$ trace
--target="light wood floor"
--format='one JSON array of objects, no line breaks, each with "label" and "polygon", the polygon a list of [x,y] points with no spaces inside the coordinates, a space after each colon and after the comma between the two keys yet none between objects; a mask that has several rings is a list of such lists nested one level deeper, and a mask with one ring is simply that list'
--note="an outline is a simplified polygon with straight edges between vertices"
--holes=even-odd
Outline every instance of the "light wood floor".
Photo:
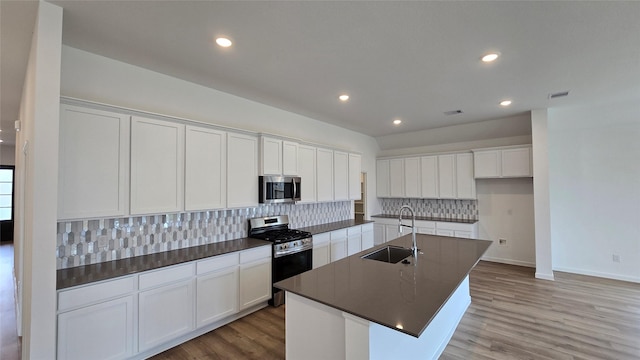
[{"label": "light wood floor", "polygon": [[[585,359],[640,360],[640,284],[636,284],[557,272],[555,282],[535,279],[533,269],[481,261],[471,274],[470,281],[472,302],[440,360],[496,359],[529,359],[578,360]],[[152,359],[284,359],[284,307],[276,308],[269,307],[158,355]]]}]

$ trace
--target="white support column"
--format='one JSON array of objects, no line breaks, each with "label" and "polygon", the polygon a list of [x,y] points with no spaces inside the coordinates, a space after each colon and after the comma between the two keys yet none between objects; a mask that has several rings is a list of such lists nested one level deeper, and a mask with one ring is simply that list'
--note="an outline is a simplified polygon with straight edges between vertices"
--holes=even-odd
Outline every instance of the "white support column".
[{"label": "white support column", "polygon": [[535,277],[541,279],[554,280],[552,261],[552,253],[550,223],[549,163],[548,144],[548,109],[541,109],[531,111],[532,133],[533,167],[534,201],[535,229],[536,269]]}]

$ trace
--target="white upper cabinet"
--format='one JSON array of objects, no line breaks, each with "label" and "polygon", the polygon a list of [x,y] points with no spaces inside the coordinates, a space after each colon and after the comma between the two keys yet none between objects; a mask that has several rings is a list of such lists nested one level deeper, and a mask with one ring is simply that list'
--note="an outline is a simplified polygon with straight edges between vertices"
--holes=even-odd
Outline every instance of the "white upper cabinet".
[{"label": "white upper cabinet", "polygon": [[62,220],[82,218],[120,216],[128,214],[129,208],[129,156],[130,116],[62,104],[60,108],[60,122],[58,200],[58,219]]},{"label": "white upper cabinet", "polygon": [[226,132],[195,126],[186,126],[185,163],[185,210],[190,211],[222,208],[226,207]]},{"label": "white upper cabinet", "polygon": [[532,148],[529,146],[526,147],[507,149],[502,150],[502,177],[532,177]]},{"label": "white upper cabinet", "polygon": [[422,198],[429,198],[434,199],[439,198],[438,173],[438,157],[435,155],[431,156],[422,156],[420,159],[420,174],[421,194]]},{"label": "white upper cabinet", "polygon": [[417,157],[413,158],[404,158],[404,183],[405,197],[410,198],[421,198],[420,168],[420,158]]},{"label": "white upper cabinet", "polygon": [[338,151],[334,151],[334,200],[337,201],[349,200],[349,157],[348,153]]},{"label": "white upper cabinet", "polygon": [[183,211],[184,207],[183,203],[184,187],[184,134],[185,128],[184,124],[132,116],[131,138],[131,214],[146,214]]},{"label": "white upper cabinet", "polygon": [[298,165],[299,175],[301,178],[301,202],[316,202],[316,148],[311,146],[299,145],[298,148]]},{"label": "white upper cabinet", "polygon": [[298,163],[297,154],[299,145],[297,143],[289,141],[277,139],[265,136],[260,136],[260,175],[279,175],[298,176]]},{"label": "white upper cabinet", "polygon": [[362,195],[361,182],[361,155],[357,154],[349,154],[349,175],[348,179],[349,187],[349,200],[361,200]]},{"label": "white upper cabinet", "polygon": [[[317,167],[316,176],[317,180],[316,184],[317,188],[317,202],[334,201],[334,173],[333,175],[334,169],[333,162],[334,158],[332,150],[321,148],[317,148],[316,153],[316,169]],[[301,185],[304,189],[304,184]]]},{"label": "white upper cabinet", "polygon": [[391,159],[389,165],[389,189],[390,197],[404,197],[404,159]]},{"label": "white upper cabinet", "polygon": [[532,154],[530,144],[523,146],[513,146],[501,148],[481,149],[473,150],[474,154],[474,166],[475,178],[492,178],[515,177],[532,177],[532,162],[531,158]]},{"label": "white upper cabinet", "polygon": [[258,204],[258,138],[254,136],[235,133],[228,133],[227,138],[227,207],[232,208],[236,207],[255,206]]},{"label": "white upper cabinet", "polygon": [[282,175],[282,146],[283,142],[282,140],[266,137],[261,137],[260,140],[260,166],[261,168],[260,175]]},{"label": "white upper cabinet", "polygon": [[476,186],[474,177],[473,154],[469,153],[455,154],[456,166],[456,197],[459,199],[476,199]]},{"label": "white upper cabinet", "polygon": [[389,160],[376,160],[376,191],[377,197],[390,197],[390,187],[389,189],[390,181],[390,164]]},{"label": "white upper cabinet", "polygon": [[456,188],[455,157],[454,153],[449,155],[438,155],[438,173],[439,193],[439,197],[443,199],[456,199]]},{"label": "white upper cabinet", "polygon": [[299,176],[298,159],[298,151],[299,147],[298,143],[293,142],[289,141],[283,141],[282,145],[283,153],[283,168],[282,173],[286,176]]}]

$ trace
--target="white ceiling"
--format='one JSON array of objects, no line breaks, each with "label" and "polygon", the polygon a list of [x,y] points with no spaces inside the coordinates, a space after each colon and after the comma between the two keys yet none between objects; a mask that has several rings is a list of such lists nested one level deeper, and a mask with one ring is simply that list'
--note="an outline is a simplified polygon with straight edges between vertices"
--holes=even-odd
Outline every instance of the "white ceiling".
[{"label": "white ceiling", "polygon": [[[429,2],[425,1],[331,1],[258,1],[52,1],[64,8],[63,44],[167,74],[377,137],[512,116],[533,109],[588,102],[633,93],[640,95],[640,2],[462,1]],[[5,41],[20,45],[19,35],[5,33],[5,20],[27,16],[2,1],[2,129],[10,128],[17,117],[16,107],[12,104],[5,109],[5,96],[9,93],[12,102],[19,98],[21,82],[5,80],[8,65],[19,67],[13,59],[25,51],[5,53]],[[478,59],[487,51],[499,51],[502,56],[492,65],[483,64]],[[235,42],[229,50],[216,47],[214,37],[225,34]],[[548,93],[570,90],[569,97],[549,100]],[[340,103],[336,97],[344,91],[352,96],[348,103]],[[506,97],[514,101],[510,108],[501,108],[497,103]],[[445,116],[443,112],[458,109],[465,111],[461,115]],[[403,120],[401,127],[390,124],[395,117]]]}]

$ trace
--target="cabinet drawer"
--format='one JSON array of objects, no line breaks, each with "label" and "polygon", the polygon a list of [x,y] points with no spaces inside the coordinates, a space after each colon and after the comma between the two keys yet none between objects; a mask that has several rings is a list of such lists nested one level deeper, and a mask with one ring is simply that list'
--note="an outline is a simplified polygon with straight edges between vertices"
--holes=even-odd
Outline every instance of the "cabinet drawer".
[{"label": "cabinet drawer", "polygon": [[362,225],[361,228],[362,233],[363,233],[375,230],[374,229],[374,223],[369,223]]},{"label": "cabinet drawer", "polygon": [[313,236],[313,243],[314,247],[319,246],[321,246],[330,242],[330,233],[328,232],[326,233],[322,233],[314,235]]},{"label": "cabinet drawer", "polygon": [[147,273],[140,275],[139,282],[140,291],[142,290],[161,285],[190,278],[194,275],[194,263],[189,263],[187,264],[181,265]]},{"label": "cabinet drawer", "polygon": [[263,246],[256,248],[252,249],[243,251],[240,254],[240,263],[244,264],[250,262],[261,259],[267,258],[271,258],[272,254],[272,246]]},{"label": "cabinet drawer", "polygon": [[134,276],[127,277],[114,280],[110,280],[97,284],[93,284],[68,290],[63,290],[58,293],[58,310],[62,311],[69,309],[83,306],[113,298],[125,295],[135,290]]},{"label": "cabinet drawer", "polygon": [[362,230],[361,231],[361,226],[356,226],[345,229],[347,230],[347,236],[350,236],[360,234]]},{"label": "cabinet drawer", "polygon": [[331,232],[331,240],[341,240],[346,238],[347,236],[347,229],[343,229],[339,230],[336,230]]},{"label": "cabinet drawer", "polygon": [[214,271],[239,264],[239,254],[237,253],[215,256],[209,259],[198,261],[196,273],[198,275]]},{"label": "cabinet drawer", "polygon": [[437,222],[436,225],[437,230],[466,231],[472,231],[474,225],[470,224],[455,223],[443,222]]}]

